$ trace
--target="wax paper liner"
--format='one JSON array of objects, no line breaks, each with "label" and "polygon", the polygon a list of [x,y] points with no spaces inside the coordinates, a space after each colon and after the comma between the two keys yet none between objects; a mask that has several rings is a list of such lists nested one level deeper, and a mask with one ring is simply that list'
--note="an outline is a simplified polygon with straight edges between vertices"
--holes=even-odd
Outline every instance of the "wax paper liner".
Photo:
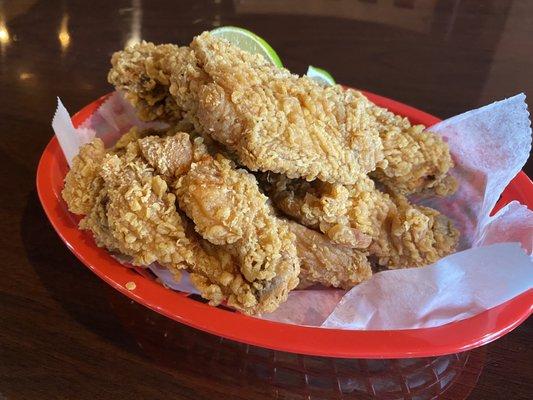
[{"label": "wax paper liner", "polygon": [[[447,140],[456,165],[452,172],[460,184],[458,192],[449,198],[412,199],[437,209],[452,218],[462,233],[459,251],[428,267],[387,271],[375,274],[371,279],[346,292],[334,289],[292,291],[287,301],[276,311],[261,318],[288,323],[329,328],[382,330],[433,327],[469,317],[503,303],[533,287],[532,235],[533,231],[533,212],[517,202],[511,202],[491,218],[489,214],[504,189],[526,162],[531,148],[531,130],[525,95],[519,95],[460,115],[441,122],[430,128]],[[69,164],[80,146],[95,137],[101,137],[109,146],[132,126],[161,128],[161,124],[149,124],[139,121],[133,109],[118,93],[113,93],[103,105],[77,129],[73,127],[68,114],[60,101],[52,124]],[[180,282],[176,282],[166,269],[154,264],[149,267],[166,286],[186,292],[194,291],[185,272]]]}]

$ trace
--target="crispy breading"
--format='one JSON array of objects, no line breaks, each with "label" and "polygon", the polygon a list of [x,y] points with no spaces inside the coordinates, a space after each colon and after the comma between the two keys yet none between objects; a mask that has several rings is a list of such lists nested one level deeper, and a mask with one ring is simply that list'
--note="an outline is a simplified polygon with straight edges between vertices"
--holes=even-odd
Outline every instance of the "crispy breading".
[{"label": "crispy breading", "polygon": [[196,59],[193,52],[187,47],[179,47],[171,44],[155,46],[151,43],[142,42],[114,54],[111,60],[113,66],[108,75],[108,80],[124,93],[125,97],[135,106],[141,119],[146,120],[160,120],[177,122],[187,118],[193,120],[198,101],[196,95],[198,88],[203,82],[205,75],[201,69],[196,65]]},{"label": "crispy breading", "polygon": [[[63,194],[70,209],[84,210],[78,214],[86,214],[80,223],[80,228],[91,231],[98,245],[130,257],[132,264],[143,266],[158,262],[176,274],[181,268],[191,271],[191,281],[214,306],[223,301],[245,313],[254,314],[273,311],[298,283],[299,263],[291,235],[285,223],[271,214],[251,175],[234,169],[229,161],[220,156],[222,165],[230,169],[227,174],[234,177],[234,188],[238,187],[242,178],[246,191],[241,195],[250,196],[252,207],[258,207],[254,221],[256,225],[243,229],[241,240],[232,244],[216,246],[199,237],[185,217],[181,216],[176,207],[175,196],[169,186],[170,178],[188,172],[192,159],[192,147],[187,134],[178,132],[173,136],[150,136],[131,130],[120,146],[106,152],[101,141],[97,139],[82,148],[66,178],[68,184]],[[206,152],[204,145],[194,154],[203,160],[213,160]],[[74,185],[76,177],[79,181],[80,187]],[[100,182],[96,191],[94,182]],[[177,155],[174,150],[184,152]]]},{"label": "crispy breading", "polygon": [[[365,176],[361,177],[356,185],[348,185],[330,184],[316,181],[311,183],[298,180],[291,180],[279,175],[270,175],[265,188],[277,207],[306,226],[321,230],[334,241],[354,247],[354,242],[347,240],[356,235],[368,235],[371,239],[368,253],[378,259],[378,264],[390,268],[416,267],[429,264],[454,251],[458,240],[458,232],[448,218],[430,208],[413,205],[403,196],[398,194],[386,194],[376,189],[373,181]],[[339,232],[351,232],[353,236],[347,235],[339,235]]]},{"label": "crispy breading", "polygon": [[304,288],[317,283],[324,285],[349,289],[372,276],[372,271],[366,253],[346,246],[334,243],[324,235],[293,221],[288,222],[290,231],[295,235],[295,242],[299,259],[301,263],[300,280],[299,288]]},{"label": "crispy breading", "polygon": [[[106,189],[102,187],[100,191],[94,193],[95,199],[93,206],[83,218],[79,221],[79,229],[88,230],[92,232],[96,244],[100,247],[104,247],[111,251],[118,251],[118,246],[117,241],[109,228],[107,216],[107,207],[108,198]],[[68,202],[75,201],[75,198],[63,198]]]},{"label": "crispy breading", "polygon": [[221,39],[205,33],[193,39],[190,47],[142,43],[116,53],[111,61],[113,65],[108,78],[134,104],[145,119],[181,120],[188,119],[201,133],[210,135],[236,153],[239,162],[253,170],[281,172],[292,178],[301,177],[310,180],[315,178],[334,183],[355,183],[356,174],[369,172],[377,168],[372,176],[393,190],[402,194],[425,192],[447,195],[456,190],[456,181],[447,174],[453,165],[447,145],[436,135],[423,129],[422,125],[412,126],[408,120],[375,105],[357,91],[336,86],[323,87],[309,78],[292,75],[286,70],[272,66],[262,56],[249,54]]},{"label": "crispy breading", "polygon": [[111,148],[108,152],[119,154],[122,154],[126,149],[129,144],[133,142],[137,142],[138,140],[148,136],[160,136],[173,135],[174,132],[173,129],[168,130],[162,129],[141,129],[135,126],[123,134]]},{"label": "crispy breading", "polygon": [[[213,306],[224,302],[250,315],[274,310],[298,284],[299,273],[302,285],[318,283],[347,289],[371,276],[370,261],[391,269],[427,265],[454,251],[459,234],[448,219],[433,209],[411,204],[405,196],[412,193],[451,194],[457,185],[448,173],[453,164],[447,145],[440,137],[376,105],[356,90],[322,85],[309,78],[297,76],[206,32],[194,38],[190,46],[159,45],[143,42],[114,54],[108,79],[137,109],[141,119],[168,121],[174,126],[166,131],[129,131],[109,151],[97,140],[82,149],[66,179],[63,195],[71,211],[85,215],[79,226],[92,231],[97,244],[129,256],[137,266],[158,262],[177,274],[180,269],[190,270],[192,282]],[[260,191],[255,176],[235,164],[266,175],[264,187],[277,207],[303,225],[279,217],[267,197]]]},{"label": "crispy breading", "polygon": [[258,314],[264,311],[259,291],[244,279],[239,269],[239,264],[234,256],[221,246],[216,246],[201,238],[193,229],[190,220],[187,225],[186,234],[190,241],[194,257],[194,262],[188,266],[191,281],[203,297],[208,300],[211,305],[215,306],[225,302],[230,306],[248,314]]},{"label": "crispy breading", "polygon": [[79,153],[73,160],[71,171],[66,176],[64,188],[62,192],[62,196],[65,200],[68,206],[69,211],[75,214],[88,214],[93,207],[96,201],[97,195],[100,191],[102,187],[102,181],[99,177],[99,173],[101,165],[106,153],[103,141],[100,139],[96,139],[81,148]]},{"label": "crispy breading", "polygon": [[383,145],[385,159],[371,175],[389,188],[389,189],[404,195],[426,191],[443,196],[451,194],[457,189],[457,181],[447,173],[454,165],[447,145],[440,136],[426,130],[423,125],[412,125],[407,118],[400,117],[383,108],[374,105],[369,109],[376,118],[377,126]]},{"label": "crispy breading", "polygon": [[[347,219],[347,215],[351,206],[350,195],[343,185],[333,185],[318,181],[309,182],[301,180],[292,180],[283,175],[269,173],[260,175],[262,186],[275,204],[286,214],[295,218],[304,225],[313,229],[322,231],[335,242],[347,245],[353,248],[365,249],[369,246],[372,240],[368,229],[352,228]],[[366,202],[362,202],[363,207]]]},{"label": "crispy breading", "polygon": [[162,138],[155,136],[149,136],[138,140],[139,147],[142,155],[149,164],[156,169],[157,173],[169,179],[180,176],[189,169],[192,159],[192,147],[188,133],[179,132],[174,135]]},{"label": "crispy breading", "polygon": [[199,97],[198,118],[203,131],[235,152],[240,162],[251,170],[282,172],[291,177],[303,177],[309,180],[316,178],[332,182],[354,183],[355,175],[375,170],[376,162],[383,158],[381,144],[372,116],[365,112],[367,101],[359,92],[350,89],[344,90],[339,86],[324,87],[308,77],[298,77],[287,70],[273,66],[260,56],[248,53],[208,33],[196,37],[191,44],[199,63],[212,81],[201,87]]},{"label": "crispy breading", "polygon": [[436,210],[431,208],[411,204],[405,196],[393,194],[390,197],[394,204],[396,210],[391,216],[391,223],[388,240],[377,241],[378,247],[377,251],[370,248],[370,252],[374,252],[379,258],[379,263],[392,269],[422,266],[433,263],[455,251],[459,238],[459,232],[454,226],[450,219]]},{"label": "crispy breading", "polygon": [[206,152],[200,139],[196,139],[195,159],[188,173],[182,176],[177,182],[176,191],[181,209],[194,221],[196,231],[204,238],[214,244],[223,246],[236,256],[243,276],[249,282],[260,292],[264,311],[271,311],[287,298],[288,292],[298,284],[299,264],[293,237],[285,223],[275,216],[267,203],[267,198],[259,192],[255,178],[246,171],[236,169],[231,161],[220,155],[213,157]]},{"label": "crispy breading", "polygon": [[[232,306],[247,313],[256,313],[262,310],[258,300],[257,290],[243,279],[233,256],[222,248],[213,246],[202,239],[191,229],[175,207],[175,195],[170,192],[166,182],[141,156],[138,140],[132,137],[145,137],[130,131],[123,143],[127,143],[115,154],[111,151],[102,160],[103,151],[93,151],[97,148],[103,150],[103,144],[97,139],[82,148],[66,178],[67,182],[73,182],[74,178],[81,176],[81,171],[88,165],[92,166],[91,179],[101,181],[100,190],[90,192],[92,208],[84,207],[85,216],[80,223],[80,228],[91,231],[98,245],[129,256],[134,264],[144,266],[156,261],[165,266],[176,275],[180,269],[187,268],[191,273],[191,280],[196,283],[202,295],[215,305],[225,301]],[[71,189],[69,183],[69,187],[64,193],[70,194],[65,199],[71,208],[87,197],[85,192]],[[163,148],[168,139],[157,137]],[[150,144],[155,145],[153,138]],[[92,187],[89,183],[84,187]]]},{"label": "crispy breading", "polygon": [[[240,162],[253,170],[272,170],[309,179],[319,178],[324,180],[351,183],[356,174],[373,170],[377,162],[383,158],[381,142],[371,114],[365,112],[368,101],[356,90],[343,90],[340,86],[324,87],[306,77],[299,78],[286,70],[273,67],[262,58],[242,51],[222,40],[205,33],[194,40],[190,48],[142,43],[115,54],[112,60],[113,67],[108,76],[109,81],[123,91],[144,119],[164,119],[169,120],[190,119],[201,133],[211,136],[235,152]],[[164,100],[164,91],[171,100]]]},{"label": "crispy breading", "polygon": [[175,196],[168,192],[168,185],[162,177],[154,173],[154,169],[141,158],[138,143],[132,143],[128,145],[125,155],[120,156],[113,154],[108,155],[102,165],[101,174],[107,194],[106,212],[108,227],[116,241],[116,248],[122,253],[131,257],[134,265],[148,265],[157,261],[163,265],[171,265],[175,268],[184,268],[194,262],[192,253],[189,248],[189,242],[185,234],[181,219],[175,208]]}]

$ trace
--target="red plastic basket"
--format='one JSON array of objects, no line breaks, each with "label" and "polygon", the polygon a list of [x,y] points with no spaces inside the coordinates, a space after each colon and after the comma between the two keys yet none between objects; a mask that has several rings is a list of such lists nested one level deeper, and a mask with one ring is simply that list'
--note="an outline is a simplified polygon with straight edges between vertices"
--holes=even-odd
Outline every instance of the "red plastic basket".
[{"label": "red plastic basket", "polygon": [[484,347],[465,352],[435,357],[400,359],[343,359],[300,355],[261,348],[229,340],[186,327],[122,296],[111,288],[106,288],[107,298],[112,310],[138,347],[139,351],[161,366],[181,377],[200,374],[204,380],[229,398],[247,399],[256,398],[303,400],[327,399],[346,400],[366,399],[381,400],[465,400],[476,385],[486,360],[486,351]]},{"label": "red plastic basket", "polygon": [[[68,248],[93,272],[121,293],[161,314],[192,327],[233,340],[266,348],[301,354],[348,358],[401,358],[434,356],[455,353],[481,346],[500,337],[517,326],[533,312],[533,289],[499,306],[467,319],[433,328],[381,331],[330,329],[277,323],[248,316],[222,308],[212,307],[187,294],[166,289],[147,273],[141,274],[120,264],[106,251],[96,246],[90,234],[77,228],[78,219],[70,213],[61,197],[63,183],[68,167],[55,136],[44,150],[37,171],[37,188],[40,200],[51,223]],[[533,184],[524,173],[520,172],[509,184],[496,207],[500,208],[511,200],[517,200],[533,209]],[[438,118],[401,103],[369,93],[364,93],[375,103],[409,119],[413,122],[430,126],[440,121]],[[77,127],[100,106],[106,95],[85,107],[73,116],[73,123]],[[133,280],[136,284],[135,290],[129,291],[124,285]]]}]

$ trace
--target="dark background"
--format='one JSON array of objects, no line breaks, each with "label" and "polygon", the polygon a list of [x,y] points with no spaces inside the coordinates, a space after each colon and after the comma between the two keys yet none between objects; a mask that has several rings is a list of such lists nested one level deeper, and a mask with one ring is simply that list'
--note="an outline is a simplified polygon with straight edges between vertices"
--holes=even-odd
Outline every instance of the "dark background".
[{"label": "dark background", "polygon": [[0,1],[0,248],[2,259],[0,286],[0,399],[126,399],[310,398],[384,398],[382,393],[395,392],[395,398],[414,398],[415,394],[454,399],[465,398],[472,391],[470,399],[533,399],[533,361],[531,319],[502,339],[479,350],[443,358],[417,360],[406,364],[399,362],[336,361],[287,355],[236,345],[181,326],[126,300],[98,280],[72,256],[49,226],[35,194],[34,177],[39,156],[52,134],[50,124],[58,95],[72,113],[112,89],[105,80],[111,54],[129,42],[141,40],[187,44],[196,33],[222,25],[235,25],[250,29],[266,39],[275,48],[288,69],[303,74],[310,63],[328,70],[339,83],[367,90],[404,102],[443,118],[522,92],[533,96],[533,1],[300,0],[296,1],[225,0],[217,1]]}]

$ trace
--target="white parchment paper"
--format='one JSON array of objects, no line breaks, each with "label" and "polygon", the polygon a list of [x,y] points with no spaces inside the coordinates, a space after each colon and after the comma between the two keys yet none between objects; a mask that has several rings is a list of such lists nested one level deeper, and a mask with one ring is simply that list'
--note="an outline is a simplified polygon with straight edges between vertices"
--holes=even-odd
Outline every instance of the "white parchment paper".
[{"label": "white parchment paper", "polygon": [[[276,311],[261,318],[288,323],[346,329],[405,329],[437,326],[469,317],[499,305],[528,290],[533,289],[533,212],[517,202],[511,202],[490,218],[489,214],[505,187],[523,166],[529,155],[531,147],[531,130],[525,95],[520,95],[453,117],[430,128],[448,142],[456,166],[452,172],[460,181],[459,191],[449,198],[413,199],[436,208],[453,219],[462,234],[459,251],[430,266],[421,268],[387,271],[376,274],[369,280],[347,292],[333,289],[292,291],[286,302]],[[109,146],[132,126],[160,128],[161,124],[147,124],[138,120],[133,109],[118,93],[114,93],[79,129],[73,127],[68,113],[59,100],[52,125],[68,161],[72,160],[81,145],[95,137],[101,137]],[[180,282],[175,282],[164,268],[153,264],[150,268],[162,282],[173,289],[189,292],[194,291],[185,272]]]}]

